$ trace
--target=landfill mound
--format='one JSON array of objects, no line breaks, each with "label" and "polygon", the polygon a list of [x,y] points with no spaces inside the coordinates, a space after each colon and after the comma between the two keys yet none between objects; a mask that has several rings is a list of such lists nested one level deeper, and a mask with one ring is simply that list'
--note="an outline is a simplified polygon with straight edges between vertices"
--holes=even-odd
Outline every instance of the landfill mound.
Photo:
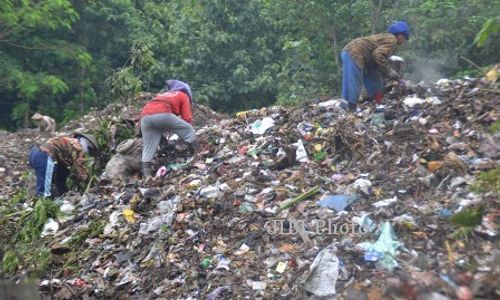
[{"label": "landfill mound", "polygon": [[[126,133],[131,133],[136,130],[136,123],[139,117],[141,107],[152,97],[153,93],[143,93],[136,98],[120,103],[114,103],[101,110],[94,110],[77,120],[73,120],[64,125],[60,130],[55,133],[56,136],[69,135],[76,133],[94,133],[97,131],[104,131],[104,136],[106,143],[105,150],[112,152],[116,146],[124,137],[117,136],[117,131],[130,131]],[[32,128],[25,128],[14,133],[0,130],[0,138],[3,142],[0,145],[0,201],[8,199],[16,194],[20,188],[25,188],[29,182],[25,179],[29,174],[28,158],[31,147],[44,142],[53,136],[51,134]],[[193,108],[193,122],[195,127],[216,125],[222,119],[228,116],[214,111],[207,107],[197,103]]]},{"label": "landfill mound", "polygon": [[[91,184],[84,194],[72,192],[54,200],[60,207],[59,219],[46,221],[39,244],[50,250],[50,258],[38,284],[42,297],[56,299],[325,299],[489,299],[500,297],[499,196],[499,82],[466,78],[457,80],[442,80],[433,84],[407,82],[389,88],[383,107],[364,102],[356,113],[348,113],[339,107],[340,100],[314,101],[295,108],[273,107],[242,112],[232,119],[215,114],[196,128],[201,145],[194,155],[170,147],[159,154],[155,165],[158,175],[152,182],[135,181],[121,185],[112,184],[102,177]],[[4,202],[24,184],[21,175],[27,168],[21,161],[36,133],[25,131],[17,133],[0,133],[7,144],[0,147],[2,163],[12,164],[2,171]],[[90,115],[65,127],[65,131],[88,129],[110,114],[119,119],[132,119],[122,107]],[[33,266],[21,264],[9,276],[16,279],[32,275]],[[10,225],[19,223],[21,216],[14,213],[8,216]],[[20,210],[29,210],[35,204],[28,202],[18,206]]]}]

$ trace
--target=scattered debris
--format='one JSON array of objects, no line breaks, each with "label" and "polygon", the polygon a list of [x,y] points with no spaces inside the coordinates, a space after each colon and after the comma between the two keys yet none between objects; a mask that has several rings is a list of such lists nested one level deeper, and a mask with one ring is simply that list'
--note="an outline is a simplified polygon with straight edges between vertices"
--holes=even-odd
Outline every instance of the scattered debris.
[{"label": "scattered debris", "polygon": [[116,104],[66,125],[56,136],[83,130],[95,132],[106,151],[98,161],[92,182],[51,200],[35,201],[30,195],[27,154],[31,145],[46,138],[29,129],[14,133],[0,132],[0,218],[4,275],[9,278],[34,277],[41,279],[40,292],[43,299],[133,298],[148,299],[301,299],[327,296],[342,299],[494,299],[500,295],[499,220],[499,168],[498,81],[492,72],[487,79],[441,80],[435,84],[403,82],[388,92],[383,109],[370,103],[361,104],[359,112],[348,114],[338,107],[338,98],[297,108],[273,107],[242,112],[235,118],[222,116],[200,105],[195,105],[195,120],[200,146],[194,154],[172,136],[159,153],[153,167],[158,176],[149,182],[141,182],[137,165],[112,174],[100,172],[112,158],[129,145],[137,157],[139,145],[134,143],[134,119],[146,93],[130,106]]}]

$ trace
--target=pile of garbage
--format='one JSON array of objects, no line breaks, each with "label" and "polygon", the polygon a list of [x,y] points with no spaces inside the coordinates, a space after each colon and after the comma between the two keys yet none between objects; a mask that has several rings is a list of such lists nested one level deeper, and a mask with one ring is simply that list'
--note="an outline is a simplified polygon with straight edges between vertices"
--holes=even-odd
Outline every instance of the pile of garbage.
[{"label": "pile of garbage", "polygon": [[[457,80],[441,80],[434,84],[402,82],[389,90],[383,106],[364,102],[356,112],[349,113],[340,108],[341,100],[311,101],[295,108],[273,107],[240,112],[233,118],[216,115],[196,126],[200,147],[196,153],[187,153],[174,137],[159,154],[155,164],[156,178],[147,183],[138,179],[115,183],[102,173],[85,193],[69,193],[53,200],[61,209],[57,218],[48,220],[43,227],[41,243],[50,249],[50,264],[38,283],[42,296],[55,299],[80,299],[111,297],[126,299],[490,299],[500,297],[499,190],[500,165],[499,82],[482,79],[465,78]],[[80,122],[68,125],[66,132],[94,126],[102,116],[113,114],[119,119],[132,119],[124,108],[89,115]],[[5,182],[15,191],[22,179]],[[14,275],[18,280],[27,270],[18,268]],[[15,139],[30,140],[22,132]],[[2,159],[9,159],[6,149],[2,149]],[[22,209],[32,209],[33,204],[25,203]],[[14,134],[0,133],[11,140]],[[114,146],[122,141],[109,139]],[[12,216],[12,224],[20,220]]]}]

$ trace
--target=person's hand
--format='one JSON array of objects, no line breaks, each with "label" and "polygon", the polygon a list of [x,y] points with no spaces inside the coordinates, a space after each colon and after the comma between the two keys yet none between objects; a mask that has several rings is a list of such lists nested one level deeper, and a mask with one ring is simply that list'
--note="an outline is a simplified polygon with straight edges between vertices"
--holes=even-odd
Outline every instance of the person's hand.
[{"label": "person's hand", "polygon": [[387,76],[388,79],[390,80],[394,80],[399,81],[400,77],[400,75],[394,70],[390,70],[390,71]]}]

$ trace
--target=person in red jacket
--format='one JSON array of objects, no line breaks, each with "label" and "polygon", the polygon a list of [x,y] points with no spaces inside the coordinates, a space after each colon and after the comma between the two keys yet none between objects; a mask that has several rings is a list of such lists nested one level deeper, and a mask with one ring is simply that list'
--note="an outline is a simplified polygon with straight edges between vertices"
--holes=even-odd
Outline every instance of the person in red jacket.
[{"label": "person in red jacket", "polygon": [[143,142],[142,159],[142,172],[143,178],[147,178],[151,176],[151,163],[155,155],[161,140],[163,133],[170,132],[177,134],[183,140],[189,144],[191,148],[195,148],[196,137],[192,123],[193,120],[192,115],[191,104],[193,101],[189,85],[180,81],[174,81],[182,84],[183,88],[173,88],[171,84],[168,84],[168,91],[157,95],[150,100],[143,108],[141,112],[140,121]]}]

